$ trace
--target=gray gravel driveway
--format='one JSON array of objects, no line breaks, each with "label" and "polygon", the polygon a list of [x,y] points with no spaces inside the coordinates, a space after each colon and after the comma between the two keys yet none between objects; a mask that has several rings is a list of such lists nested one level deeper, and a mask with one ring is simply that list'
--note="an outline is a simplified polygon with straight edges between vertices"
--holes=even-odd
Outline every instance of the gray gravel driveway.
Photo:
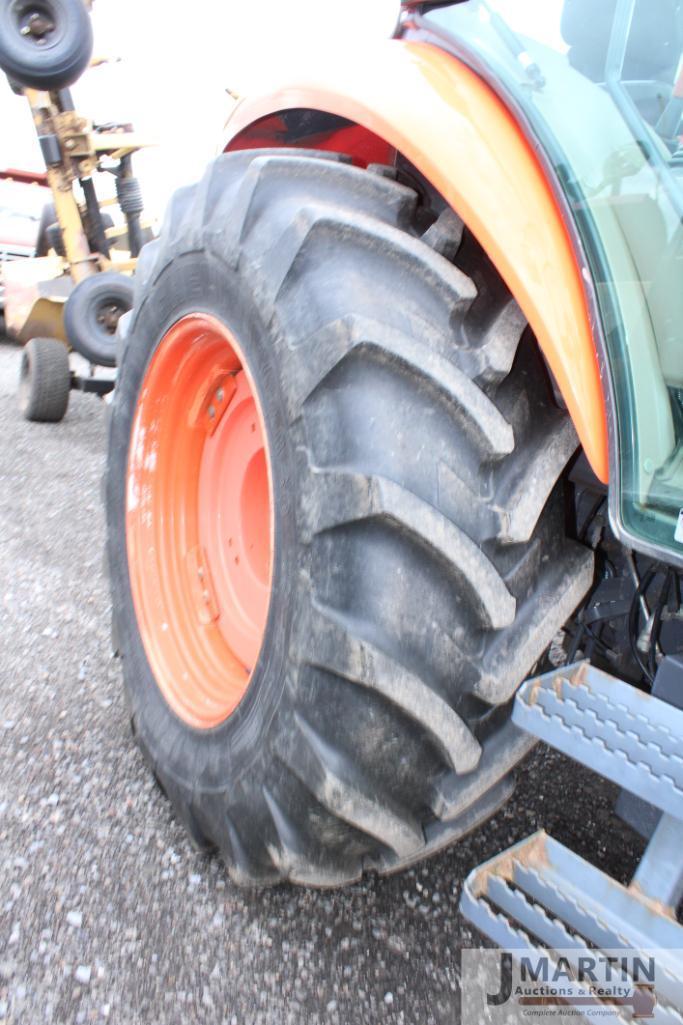
[{"label": "gray gravel driveway", "polygon": [[118,664],[110,657],[108,597],[102,570],[103,528],[100,487],[105,445],[105,410],[100,400],[74,393],[66,419],[59,425],[26,424],[14,403],[20,350],[0,343],[0,1023],[22,1025],[114,1022],[118,1025],[285,1025],[396,1023],[458,1025],[458,949],[481,942],[457,913],[461,881],[473,866],[541,826],[623,880],[631,872],[642,845],[610,814],[614,791],[558,755],[538,747],[522,770],[515,798],[484,828],[419,868],[387,879],[369,878],[345,891],[317,892],[286,887],[255,893],[235,889],[218,860],[195,854],[145,768],[130,736]]}]

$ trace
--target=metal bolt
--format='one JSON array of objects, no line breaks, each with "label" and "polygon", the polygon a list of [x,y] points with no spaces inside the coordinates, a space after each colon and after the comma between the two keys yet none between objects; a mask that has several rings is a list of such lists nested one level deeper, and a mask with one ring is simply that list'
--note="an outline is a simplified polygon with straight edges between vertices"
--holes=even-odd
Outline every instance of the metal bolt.
[{"label": "metal bolt", "polygon": [[210,405],[208,408],[208,414],[211,419],[215,418],[216,411],[214,406]]},{"label": "metal bolt", "polygon": [[54,23],[44,16],[37,12],[33,12],[29,17],[26,24],[20,30],[22,35],[26,36],[30,35],[40,41],[44,35],[54,30]]},{"label": "metal bolt", "polygon": [[224,397],[224,392],[222,387],[219,387],[216,393],[216,399],[219,403],[223,401]]}]

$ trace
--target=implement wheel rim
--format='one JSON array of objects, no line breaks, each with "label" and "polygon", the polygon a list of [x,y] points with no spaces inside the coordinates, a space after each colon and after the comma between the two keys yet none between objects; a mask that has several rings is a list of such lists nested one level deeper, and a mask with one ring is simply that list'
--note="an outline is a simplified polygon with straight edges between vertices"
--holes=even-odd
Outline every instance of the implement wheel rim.
[{"label": "implement wheel rim", "polygon": [[158,686],[174,712],[193,728],[208,729],[218,725],[232,714],[247,691],[261,649],[270,600],[274,527],[270,462],[262,410],[252,376],[236,339],[223,323],[210,315],[194,314],[179,319],[164,335],[145,373],[134,418],[127,474],[126,517],[127,554],[132,595],[142,641]]}]

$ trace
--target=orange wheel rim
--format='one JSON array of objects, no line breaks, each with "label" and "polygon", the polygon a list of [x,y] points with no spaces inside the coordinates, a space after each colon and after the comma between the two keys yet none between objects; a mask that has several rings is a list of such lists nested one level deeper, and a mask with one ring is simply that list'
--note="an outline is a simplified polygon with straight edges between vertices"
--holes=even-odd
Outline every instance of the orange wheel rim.
[{"label": "orange wheel rim", "polygon": [[128,465],[126,504],[127,550],[132,596],[143,645],[156,680],[169,705],[180,718],[195,728],[212,728],[228,718],[246,693],[263,641],[271,589],[273,538],[272,484],[263,417],[254,383],[239,345],[228,329],[214,317],[199,314],[182,317],[163,337],[145,374],[133,424]]}]

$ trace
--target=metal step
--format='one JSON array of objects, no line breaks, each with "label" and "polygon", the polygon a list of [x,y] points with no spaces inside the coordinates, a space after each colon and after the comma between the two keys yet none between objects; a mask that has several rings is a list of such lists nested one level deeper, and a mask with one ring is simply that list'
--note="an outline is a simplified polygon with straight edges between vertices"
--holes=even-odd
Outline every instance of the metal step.
[{"label": "metal step", "polygon": [[683,927],[633,886],[627,889],[541,831],[474,870],[465,882],[461,899],[461,911],[482,933],[515,955],[575,951],[597,948],[603,951],[627,948],[639,952],[656,952],[657,976],[656,987],[657,1007],[651,1021],[665,1025],[683,1022]]},{"label": "metal step", "polygon": [[515,701],[512,718],[517,725],[574,759],[678,819],[683,819],[683,711],[585,663],[578,663],[527,681],[519,690]]},{"label": "metal step", "polygon": [[[663,812],[629,888],[623,886],[541,831],[472,872],[463,886],[461,912],[484,934],[519,960],[525,955],[549,957],[551,965],[561,957],[579,969],[585,953],[631,951],[638,956],[653,954],[656,964],[656,1008],[647,1007],[647,1017],[659,1025],[683,1025],[683,927],[676,921],[675,910],[683,896],[683,711],[581,662],[524,683],[516,698],[512,718],[515,724],[653,805]],[[571,1001],[577,1013],[593,1022],[595,1016],[581,1008],[595,1003],[595,999],[577,976]],[[605,1005],[619,1022],[637,1021],[640,1011],[628,1000],[622,1006]],[[652,1001],[653,992],[643,985],[634,987],[629,1000]]]}]

